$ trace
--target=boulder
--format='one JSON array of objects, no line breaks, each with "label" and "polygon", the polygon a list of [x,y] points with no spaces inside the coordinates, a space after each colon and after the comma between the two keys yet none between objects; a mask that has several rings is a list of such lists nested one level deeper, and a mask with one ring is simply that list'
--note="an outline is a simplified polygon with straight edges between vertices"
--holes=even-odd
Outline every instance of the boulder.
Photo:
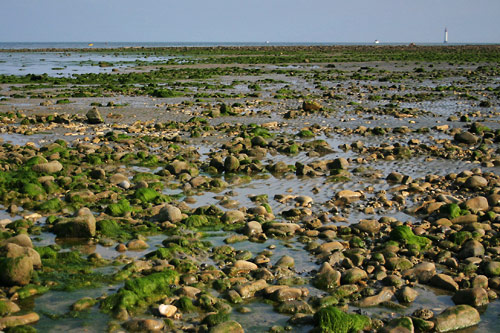
[{"label": "boulder", "polygon": [[36,172],[43,173],[56,173],[62,170],[63,169],[63,165],[58,161],[51,161],[51,162],[36,164],[32,166],[32,170]]},{"label": "boulder", "polygon": [[475,189],[485,187],[488,185],[488,182],[484,177],[476,175],[474,175],[470,177],[465,181],[464,186],[471,189]]},{"label": "boulder", "polygon": [[385,333],[414,333],[415,329],[414,330],[414,325],[412,319],[409,317],[399,317],[401,318],[397,318],[393,319],[378,332]]},{"label": "boulder", "polygon": [[362,220],[358,223],[353,225],[353,227],[363,232],[366,232],[370,234],[375,234],[379,232],[381,227],[381,225],[379,221],[375,220]]},{"label": "boulder", "polygon": [[321,104],[319,102],[315,101],[304,101],[302,107],[304,111],[309,112],[318,111],[322,109],[323,108]]},{"label": "boulder", "polygon": [[88,123],[93,124],[99,124],[104,123],[104,121],[98,109],[95,107],[88,111],[86,115]]},{"label": "boulder", "polygon": [[483,245],[479,241],[475,240],[468,240],[462,247],[458,255],[459,258],[464,259],[470,257],[478,257],[484,255],[485,251],[485,249]]},{"label": "boulder", "polygon": [[430,281],[430,284],[436,287],[443,289],[452,291],[456,291],[460,289],[458,285],[453,279],[451,276],[444,274],[435,274]]},{"label": "boulder", "polygon": [[160,222],[164,222],[169,221],[167,222],[177,223],[181,221],[183,217],[180,209],[172,205],[167,204],[160,210],[158,215],[158,219]]},{"label": "boulder", "polygon": [[345,200],[349,202],[353,202],[358,200],[362,198],[363,196],[364,195],[360,192],[357,192],[349,190],[341,190],[336,194],[336,198],[341,200]]},{"label": "boulder", "polygon": [[345,271],[342,275],[341,280],[342,284],[354,284],[360,281],[368,278],[367,272],[357,267],[355,267]]},{"label": "boulder", "polygon": [[455,134],[454,139],[456,141],[460,143],[469,144],[475,144],[479,140],[478,137],[471,133],[467,131],[463,132],[462,132]]},{"label": "boulder", "polygon": [[37,322],[40,319],[38,314],[34,312],[33,312],[18,316],[7,316],[9,317],[0,318],[0,330],[4,330],[7,328],[9,328],[17,326],[33,324]]},{"label": "boulder", "polygon": [[238,159],[234,156],[230,155],[224,160],[224,170],[229,173],[230,172],[236,172],[240,166],[240,163]]},{"label": "boulder", "polygon": [[11,258],[15,258],[23,256],[26,256],[30,258],[33,264],[34,268],[40,268],[42,265],[41,259],[39,253],[35,250],[33,248],[20,246],[14,243],[7,243],[6,245],[0,248],[0,252],[4,257]]},{"label": "boulder", "polygon": [[340,286],[341,273],[333,269],[329,263],[326,262],[322,264],[321,268],[314,278],[313,283],[317,288],[324,290],[331,290],[339,286]]},{"label": "boulder", "polygon": [[210,328],[209,333],[244,333],[244,330],[241,325],[237,322],[233,320],[229,320],[229,321],[224,322]]},{"label": "boulder", "polygon": [[460,304],[465,304],[470,305],[475,307],[479,307],[488,304],[489,302],[488,292],[481,287],[475,287],[468,289],[463,289],[456,292],[452,298],[455,304],[459,305]]},{"label": "boulder", "polygon": [[408,286],[406,286],[396,292],[396,297],[400,303],[410,303],[414,301],[418,296],[418,292],[414,289]]},{"label": "boulder", "polygon": [[483,270],[485,275],[489,277],[493,277],[500,276],[500,262],[498,261],[490,261],[485,264],[484,263]]},{"label": "boulder", "polygon": [[88,208],[82,208],[76,213],[75,217],[67,219],[63,219],[56,224],[55,225],[53,230],[55,234],[59,237],[64,238],[89,238],[95,236],[96,230],[96,222],[95,218],[92,213]]},{"label": "boulder", "polygon": [[123,324],[123,325],[128,331],[135,332],[157,332],[162,331],[165,325],[163,320],[149,319],[133,319],[129,321]]},{"label": "boulder", "polygon": [[247,235],[248,236],[253,236],[258,235],[263,233],[262,225],[259,222],[255,221],[250,221],[249,223],[248,221],[243,229],[243,234]]},{"label": "boulder", "polygon": [[349,162],[344,158],[335,158],[331,164],[330,168],[333,169],[340,169],[344,170],[348,169],[349,165]]},{"label": "boulder", "polygon": [[472,211],[487,211],[489,207],[488,199],[486,197],[482,196],[477,196],[466,201],[465,204],[466,209],[468,209]]},{"label": "boulder", "polygon": [[3,246],[9,243],[17,244],[18,245],[22,247],[28,247],[32,248],[33,246],[32,242],[29,236],[25,234],[21,234],[14,236],[2,241],[0,241],[0,246]]},{"label": "boulder", "polygon": [[268,287],[268,285],[266,281],[262,279],[254,281],[248,283],[237,286],[235,289],[240,295],[243,298],[248,298],[253,297],[255,293]]},{"label": "boulder", "polygon": [[258,269],[258,266],[255,264],[251,262],[244,260],[238,260],[234,263],[233,268],[239,272],[249,272]]},{"label": "boulder", "polygon": [[364,298],[357,303],[357,306],[362,307],[371,307],[379,305],[380,303],[385,302],[391,300],[394,295],[394,288],[392,287],[383,287],[379,293],[373,296],[369,296]]},{"label": "boulder", "polygon": [[406,277],[416,277],[420,283],[425,283],[429,281],[436,273],[436,268],[434,263],[428,262],[423,262],[416,265],[412,268],[405,271],[404,270],[403,276]]},{"label": "boulder", "polygon": [[129,250],[143,250],[149,248],[149,246],[144,240],[138,239],[133,239],[135,240],[130,240],[126,245]]},{"label": "boulder", "polygon": [[473,326],[480,322],[480,315],[478,311],[473,307],[468,305],[456,305],[448,308],[434,318],[436,332],[448,332],[457,330]]},{"label": "boulder", "polygon": [[33,271],[33,262],[31,258],[27,256],[20,256],[13,258],[4,258],[0,259],[0,281],[2,285],[12,286],[17,285],[26,285],[30,282]]},{"label": "boulder", "polygon": [[242,211],[236,210],[231,210],[225,212],[221,219],[222,221],[223,222],[227,224],[232,224],[240,222],[243,222],[245,219],[245,215]]},{"label": "boulder", "polygon": [[283,288],[280,288],[273,292],[271,298],[276,301],[281,302],[296,300],[302,297],[303,293],[301,289],[297,288],[294,288],[287,287]]},{"label": "boulder", "polygon": [[295,266],[295,262],[293,257],[286,255],[285,255],[281,257],[275,265],[277,267],[292,268]]}]

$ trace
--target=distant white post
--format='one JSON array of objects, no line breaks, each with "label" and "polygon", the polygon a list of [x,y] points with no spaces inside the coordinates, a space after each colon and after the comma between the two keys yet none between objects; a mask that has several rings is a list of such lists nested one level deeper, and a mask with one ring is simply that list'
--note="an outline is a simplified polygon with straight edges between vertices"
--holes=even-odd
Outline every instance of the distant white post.
[{"label": "distant white post", "polygon": [[448,31],[446,27],[445,26],[444,37],[444,42],[445,44],[448,43]]}]

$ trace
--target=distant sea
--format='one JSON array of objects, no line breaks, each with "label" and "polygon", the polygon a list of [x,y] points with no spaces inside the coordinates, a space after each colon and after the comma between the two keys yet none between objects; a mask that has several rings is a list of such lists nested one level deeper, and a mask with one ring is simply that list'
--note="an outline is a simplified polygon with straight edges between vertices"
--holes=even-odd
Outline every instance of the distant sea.
[{"label": "distant sea", "polygon": [[[134,47],[200,47],[223,46],[289,46],[342,45],[374,45],[375,43],[319,43],[287,42],[94,42],[90,41],[88,42],[0,42],[0,49],[52,49],[50,48],[61,49],[113,48]],[[407,45],[410,43],[388,43],[380,42],[380,45]],[[443,43],[418,43],[418,45],[443,45]],[[451,43],[447,45],[460,45]],[[88,44],[94,44],[91,46]]]}]

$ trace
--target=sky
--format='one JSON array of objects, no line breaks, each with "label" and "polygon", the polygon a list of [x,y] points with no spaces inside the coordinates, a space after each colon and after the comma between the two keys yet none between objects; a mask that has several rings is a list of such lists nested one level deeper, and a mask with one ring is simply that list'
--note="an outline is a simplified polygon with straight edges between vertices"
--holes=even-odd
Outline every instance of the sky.
[{"label": "sky", "polygon": [[449,29],[449,43],[500,43],[500,0],[494,0],[323,0],[179,0],[175,1],[167,0],[0,0],[0,42],[249,42],[370,43],[378,39],[381,43],[442,43],[444,38],[444,28]]}]

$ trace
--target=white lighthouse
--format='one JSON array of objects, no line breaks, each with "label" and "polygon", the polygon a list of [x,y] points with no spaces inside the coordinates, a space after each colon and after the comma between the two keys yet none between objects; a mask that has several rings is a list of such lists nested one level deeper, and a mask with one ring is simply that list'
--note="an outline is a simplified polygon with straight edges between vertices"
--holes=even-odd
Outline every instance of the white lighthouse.
[{"label": "white lighthouse", "polygon": [[444,42],[445,44],[448,43],[448,31],[446,27],[445,26],[444,37]]}]

